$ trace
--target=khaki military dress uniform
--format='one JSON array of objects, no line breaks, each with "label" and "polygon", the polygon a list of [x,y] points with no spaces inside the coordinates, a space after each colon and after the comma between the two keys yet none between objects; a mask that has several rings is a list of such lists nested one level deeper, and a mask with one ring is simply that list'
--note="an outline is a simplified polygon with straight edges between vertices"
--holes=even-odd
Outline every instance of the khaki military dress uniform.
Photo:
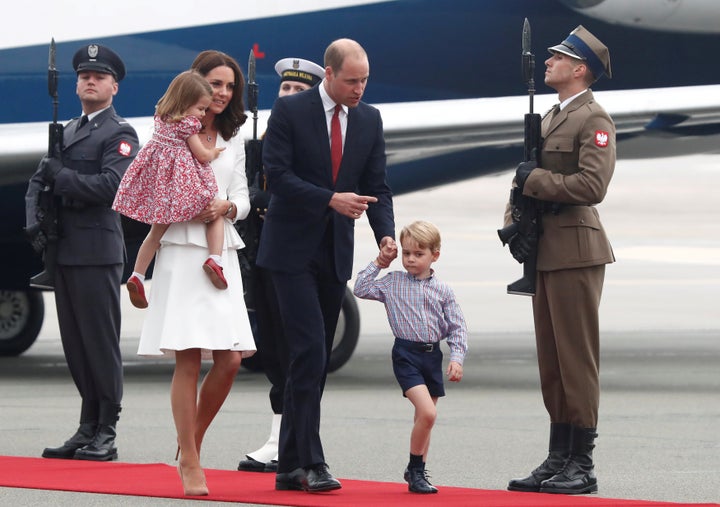
[{"label": "khaki military dress uniform", "polygon": [[533,304],[539,366],[543,399],[552,422],[568,423],[583,428],[595,428],[597,424],[599,399],[599,331],[598,312],[604,278],[605,265],[614,261],[614,255],[595,206],[605,197],[615,166],[616,154],[615,127],[610,117],[594,99],[591,90],[586,90],[560,111],[557,105],[542,121],[543,145],[540,170],[534,170],[526,180],[523,194],[537,199],[561,204],[558,212],[548,211],[542,215],[542,233],[539,239],[537,289]]}]

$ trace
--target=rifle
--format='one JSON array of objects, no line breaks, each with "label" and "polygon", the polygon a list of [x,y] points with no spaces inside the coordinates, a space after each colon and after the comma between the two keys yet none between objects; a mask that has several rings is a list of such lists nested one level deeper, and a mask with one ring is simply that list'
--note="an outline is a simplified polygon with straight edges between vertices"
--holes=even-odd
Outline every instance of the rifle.
[{"label": "rifle", "polygon": [[[541,228],[540,201],[523,195],[520,188],[516,187],[511,190],[510,203],[512,207],[512,223],[503,229],[498,230],[499,237],[503,245],[507,244],[517,233],[525,236],[531,243],[531,252],[523,263],[523,277],[507,286],[507,294],[534,296],[536,289],[537,243]],[[534,56],[531,52],[531,35],[529,21],[525,18],[522,36],[522,68],[524,81],[527,83],[529,96],[529,112],[524,117],[524,161],[535,161],[540,167],[540,155],[542,147],[541,128],[541,115],[533,113],[534,85]]]},{"label": "rifle", "polygon": [[[265,191],[265,180],[263,172],[261,155],[262,149],[262,141],[258,139],[257,132],[258,110],[258,85],[255,80],[256,74],[256,63],[254,53],[251,49],[248,64],[248,83],[247,87],[248,93],[248,110],[252,112],[253,126],[253,137],[245,143],[246,165],[246,175],[249,189],[252,194],[253,187]],[[254,300],[252,286],[253,281],[252,272],[254,268],[259,242],[259,236],[261,225],[261,220],[256,210],[251,209],[247,219],[237,222],[237,229],[245,244],[245,248],[239,251],[239,259],[245,294],[245,300],[248,310],[254,309]]]},{"label": "rifle", "polygon": [[[29,286],[47,290],[54,290],[55,271],[57,258],[58,220],[57,206],[55,201],[53,186],[46,183],[37,196],[37,209],[36,213],[37,223],[27,229],[28,236],[34,234],[38,229],[45,235],[47,241],[43,253],[44,271],[30,278]],[[49,94],[53,100],[53,121],[49,125],[48,157],[61,157],[63,141],[63,125],[57,122],[58,100],[58,72],[55,65],[56,55],[56,45],[53,37],[50,44],[48,70],[48,88]]]}]

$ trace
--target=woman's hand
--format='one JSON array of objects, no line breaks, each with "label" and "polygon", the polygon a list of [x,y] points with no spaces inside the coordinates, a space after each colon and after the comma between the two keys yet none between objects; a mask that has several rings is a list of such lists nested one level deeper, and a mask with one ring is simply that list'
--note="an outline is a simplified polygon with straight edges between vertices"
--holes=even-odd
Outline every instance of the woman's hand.
[{"label": "woman's hand", "polygon": [[225,212],[231,204],[229,200],[215,198],[192,220],[196,222],[199,221],[204,223],[208,223],[215,220],[220,217],[223,217]]}]

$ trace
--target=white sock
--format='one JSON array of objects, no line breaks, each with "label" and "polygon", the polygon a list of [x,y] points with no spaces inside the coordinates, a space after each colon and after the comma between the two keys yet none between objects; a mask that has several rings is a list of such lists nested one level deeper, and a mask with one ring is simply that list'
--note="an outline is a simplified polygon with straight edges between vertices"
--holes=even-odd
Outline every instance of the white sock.
[{"label": "white sock", "polygon": [[218,266],[222,267],[222,257],[218,255],[210,255],[209,258],[213,260]]},{"label": "white sock", "polygon": [[137,272],[133,271],[132,276],[133,276],[137,277],[144,285],[145,278],[145,275]]}]

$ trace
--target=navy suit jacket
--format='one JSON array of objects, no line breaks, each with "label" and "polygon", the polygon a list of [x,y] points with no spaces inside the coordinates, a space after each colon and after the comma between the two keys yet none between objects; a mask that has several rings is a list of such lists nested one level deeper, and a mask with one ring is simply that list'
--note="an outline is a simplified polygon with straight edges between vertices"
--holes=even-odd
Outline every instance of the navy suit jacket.
[{"label": "navy suit jacket", "polygon": [[307,91],[277,99],[272,110],[263,144],[263,161],[271,197],[260,241],[257,264],[271,270],[295,273],[305,270],[322,241],[327,227],[332,227],[334,242],[334,256],[338,281],[348,281],[352,275],[354,244],[354,220],[339,214],[328,206],[334,192],[349,192],[376,197],[379,202],[369,204],[367,215],[377,243],[385,236],[394,237],[394,218],[392,204],[392,194],[386,179],[386,159],[382,120],[377,108],[361,102],[357,107],[349,109],[343,156],[336,184],[332,182],[330,147],[326,118],[318,86]]}]

